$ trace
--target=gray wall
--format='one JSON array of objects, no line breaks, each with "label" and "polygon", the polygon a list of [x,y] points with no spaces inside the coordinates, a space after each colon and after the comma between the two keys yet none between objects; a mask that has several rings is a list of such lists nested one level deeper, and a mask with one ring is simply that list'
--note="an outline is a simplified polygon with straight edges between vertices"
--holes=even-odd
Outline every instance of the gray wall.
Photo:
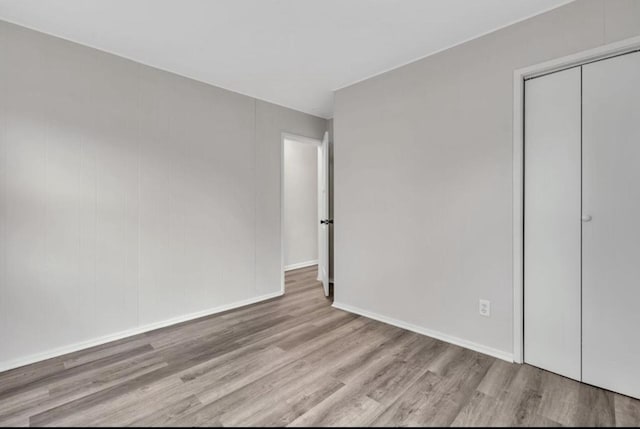
[{"label": "gray wall", "polygon": [[318,259],[318,146],[311,143],[285,139],[284,144],[284,257],[285,269],[305,263],[317,263]]},{"label": "gray wall", "polygon": [[0,369],[92,340],[279,293],[280,289],[280,150],[282,130],[321,139],[327,125],[327,121],[154,69],[118,57],[6,23],[0,23],[0,261]]},{"label": "gray wall", "polygon": [[[512,353],[512,95],[513,70],[640,34],[640,1],[634,0],[578,1],[336,92],[335,99],[334,129],[335,135],[335,302],[379,315],[429,331],[473,343],[491,352]],[[491,299],[491,318],[478,315],[478,299]]]}]

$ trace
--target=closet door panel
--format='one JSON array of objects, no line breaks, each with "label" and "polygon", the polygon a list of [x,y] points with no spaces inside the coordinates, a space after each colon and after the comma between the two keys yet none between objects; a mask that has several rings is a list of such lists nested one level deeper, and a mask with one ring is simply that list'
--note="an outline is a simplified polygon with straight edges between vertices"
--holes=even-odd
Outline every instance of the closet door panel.
[{"label": "closet door panel", "polygon": [[580,269],[581,163],[580,121],[581,117],[581,77],[579,67],[528,80],[525,84],[525,234],[524,263],[525,340],[524,359],[528,363],[571,378],[580,379]]},{"label": "closet door panel", "polygon": [[640,53],[633,53],[583,66],[583,212],[592,217],[592,221],[583,223],[583,381],[635,397],[640,397]]}]

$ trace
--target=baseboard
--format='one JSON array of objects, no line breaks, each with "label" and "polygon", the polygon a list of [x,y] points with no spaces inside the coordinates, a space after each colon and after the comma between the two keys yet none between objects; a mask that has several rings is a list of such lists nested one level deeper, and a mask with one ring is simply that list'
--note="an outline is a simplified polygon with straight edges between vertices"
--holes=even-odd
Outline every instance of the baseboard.
[{"label": "baseboard", "polygon": [[431,330],[386,316],[334,301],[333,307],[345,311],[356,314],[385,323],[404,329],[434,338],[469,349],[513,363],[513,354],[502,351],[466,340],[455,337],[436,331]]},{"label": "baseboard", "polygon": [[284,270],[287,271],[303,268],[319,264],[317,259],[314,260],[312,260],[293,264],[287,265],[285,265]]},{"label": "baseboard", "polygon": [[274,293],[264,295],[201,311],[149,324],[93,339],[57,348],[10,361],[0,362],[0,372],[1,372],[49,359],[103,344],[165,327],[234,309],[246,306],[277,297],[283,295],[282,290]]}]

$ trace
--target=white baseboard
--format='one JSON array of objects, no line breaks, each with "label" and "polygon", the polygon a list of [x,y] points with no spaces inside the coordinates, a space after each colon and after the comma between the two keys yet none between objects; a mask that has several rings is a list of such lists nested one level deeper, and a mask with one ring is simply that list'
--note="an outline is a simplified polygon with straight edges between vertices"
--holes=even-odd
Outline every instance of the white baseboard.
[{"label": "white baseboard", "polygon": [[409,323],[351,306],[346,304],[342,304],[334,301],[333,307],[345,311],[383,322],[391,325],[427,336],[466,348],[510,362],[513,362],[513,354],[502,351],[466,340],[455,337],[436,331],[431,330]]},{"label": "white baseboard", "polygon": [[277,297],[283,295],[282,290],[274,293],[264,295],[228,304],[198,312],[176,317],[166,320],[152,323],[89,340],[69,345],[56,348],[48,351],[30,355],[25,357],[9,361],[0,362],[0,372],[45,360],[78,351],[135,335],[191,320],[242,307]]},{"label": "white baseboard", "polygon": [[317,265],[318,263],[318,259],[314,259],[316,260],[312,260],[293,264],[287,265],[285,265],[284,270],[287,271],[303,268],[310,266]]}]

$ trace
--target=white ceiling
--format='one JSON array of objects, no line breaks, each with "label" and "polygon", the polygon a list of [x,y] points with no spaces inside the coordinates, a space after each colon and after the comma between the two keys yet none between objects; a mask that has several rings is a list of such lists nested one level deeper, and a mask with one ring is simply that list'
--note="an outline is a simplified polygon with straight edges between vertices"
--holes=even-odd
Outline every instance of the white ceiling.
[{"label": "white ceiling", "polygon": [[142,63],[298,110],[327,118],[332,117],[333,90],[343,87],[568,2],[564,0],[0,0],[0,19],[12,22],[138,61]]}]

